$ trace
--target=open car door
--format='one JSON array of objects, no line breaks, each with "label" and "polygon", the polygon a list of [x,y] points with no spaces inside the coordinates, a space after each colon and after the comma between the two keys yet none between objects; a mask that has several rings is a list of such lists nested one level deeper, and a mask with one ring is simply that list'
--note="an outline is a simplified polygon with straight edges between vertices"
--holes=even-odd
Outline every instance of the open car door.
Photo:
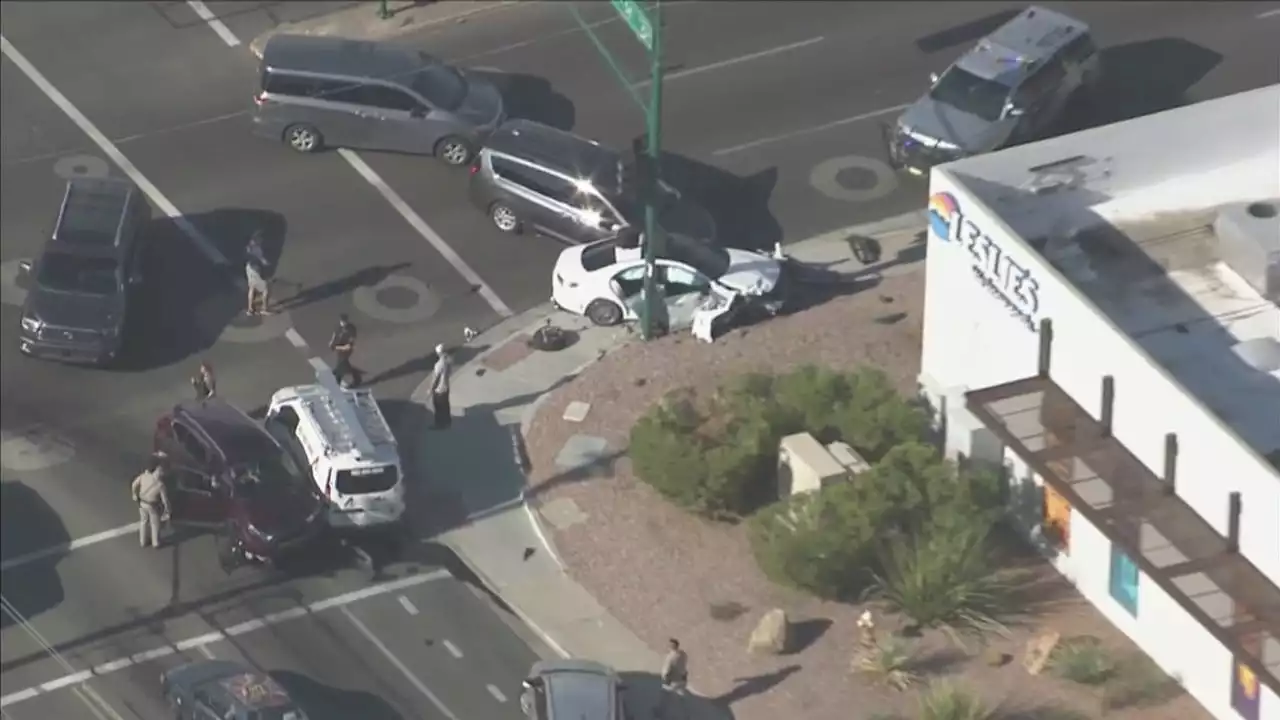
[{"label": "open car door", "polygon": [[230,502],[229,489],[209,476],[189,468],[173,467],[166,472],[167,488],[171,504],[171,521],[176,525],[204,528],[214,528],[222,526],[227,520]]}]

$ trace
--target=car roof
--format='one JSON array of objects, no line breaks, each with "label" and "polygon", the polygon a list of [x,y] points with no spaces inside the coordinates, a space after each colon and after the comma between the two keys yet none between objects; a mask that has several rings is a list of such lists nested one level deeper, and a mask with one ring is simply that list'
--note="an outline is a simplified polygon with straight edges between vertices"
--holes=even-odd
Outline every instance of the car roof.
[{"label": "car roof", "polygon": [[184,416],[200,428],[216,444],[225,451],[235,448],[249,447],[260,448],[273,447],[276,443],[263,428],[241,410],[217,397],[203,400],[190,400],[180,403],[175,409],[176,414]]},{"label": "car roof", "polygon": [[273,70],[296,71],[349,77],[386,78],[402,77],[439,64],[439,60],[423,52],[379,42],[332,37],[294,34],[279,34],[271,37],[263,50],[262,65]]},{"label": "car roof", "polygon": [[267,675],[248,670],[242,670],[233,674],[222,676],[213,681],[222,692],[237,704],[248,709],[256,709],[291,704],[291,700],[284,688]]},{"label": "car roof", "polygon": [[545,694],[552,718],[558,718],[600,717],[599,710],[610,714],[616,705],[617,677],[615,672],[609,667],[597,662],[586,660],[569,659],[564,660],[540,661],[533,666],[532,674],[544,681]]},{"label": "car roof", "polygon": [[1058,12],[1037,6],[1027,8],[983,39],[956,62],[957,67],[985,79],[1001,81],[1012,86],[1019,82],[1059,49],[1079,36],[1089,32],[1088,25]]},{"label": "car roof", "polygon": [[557,128],[530,120],[517,119],[508,121],[495,130],[486,142],[486,147],[493,151],[524,159],[574,177],[591,180],[602,193],[611,194],[618,192],[618,164],[622,159],[618,152],[596,142]]},{"label": "car roof", "polygon": [[49,249],[58,252],[109,257],[117,255],[122,237],[120,230],[137,191],[136,186],[124,180],[105,178],[77,178],[68,181],[56,226]]}]

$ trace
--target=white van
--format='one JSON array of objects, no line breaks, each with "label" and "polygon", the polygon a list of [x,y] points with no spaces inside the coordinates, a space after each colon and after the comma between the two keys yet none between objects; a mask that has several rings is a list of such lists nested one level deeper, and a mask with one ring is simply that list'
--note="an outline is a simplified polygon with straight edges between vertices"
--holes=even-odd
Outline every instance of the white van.
[{"label": "white van", "polygon": [[309,468],[318,491],[327,500],[329,524],[336,529],[369,529],[396,526],[405,512],[404,485],[396,440],[371,391],[341,387],[328,372],[317,372],[318,384],[284,388],[273,394],[267,411],[266,425],[269,432]]}]

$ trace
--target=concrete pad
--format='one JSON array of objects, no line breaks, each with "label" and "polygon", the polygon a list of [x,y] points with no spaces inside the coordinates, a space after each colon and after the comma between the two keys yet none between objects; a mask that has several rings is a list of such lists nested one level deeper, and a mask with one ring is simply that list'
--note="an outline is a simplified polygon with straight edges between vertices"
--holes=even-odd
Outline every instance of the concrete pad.
[{"label": "concrete pad", "polygon": [[567,406],[563,415],[563,419],[570,422],[579,423],[583,422],[586,418],[590,409],[590,404],[582,401],[572,401]]},{"label": "concrete pad", "polygon": [[571,471],[587,467],[605,458],[608,448],[608,442],[603,438],[588,435],[578,434],[569,438],[556,457],[555,462],[557,467],[562,470]]},{"label": "concrete pad", "polygon": [[586,521],[590,517],[570,498],[560,498],[542,504],[539,511],[543,518],[557,530],[563,530]]}]

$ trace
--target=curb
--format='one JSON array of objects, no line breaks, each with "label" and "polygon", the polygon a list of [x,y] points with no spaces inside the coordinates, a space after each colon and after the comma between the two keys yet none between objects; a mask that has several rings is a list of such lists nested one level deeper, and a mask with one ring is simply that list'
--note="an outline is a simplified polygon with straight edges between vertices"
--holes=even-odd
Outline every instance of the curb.
[{"label": "curb", "polygon": [[[387,28],[373,36],[365,37],[361,39],[385,39],[414,32],[426,28],[447,23],[462,23],[474,16],[515,5],[518,0],[500,0],[491,3],[469,2],[457,2],[453,3],[468,8],[456,12],[418,22],[411,22]],[[297,23],[284,23],[255,37],[248,45],[250,51],[256,58],[261,59],[263,48],[268,40],[274,35],[282,33],[294,33],[310,35],[340,35],[342,22],[336,21],[330,16],[323,22],[314,19]],[[360,3],[363,7],[359,8],[360,12],[374,12],[371,7],[374,3]],[[339,12],[353,13],[354,9]]]},{"label": "curb", "polygon": [[442,538],[445,545],[451,549],[464,565],[502,600],[517,618],[533,631],[536,636],[554,652],[561,657],[567,659],[572,656],[549,633],[545,631],[529,616],[514,603],[510,601],[493,580],[470,561],[466,554],[450,538]]}]

